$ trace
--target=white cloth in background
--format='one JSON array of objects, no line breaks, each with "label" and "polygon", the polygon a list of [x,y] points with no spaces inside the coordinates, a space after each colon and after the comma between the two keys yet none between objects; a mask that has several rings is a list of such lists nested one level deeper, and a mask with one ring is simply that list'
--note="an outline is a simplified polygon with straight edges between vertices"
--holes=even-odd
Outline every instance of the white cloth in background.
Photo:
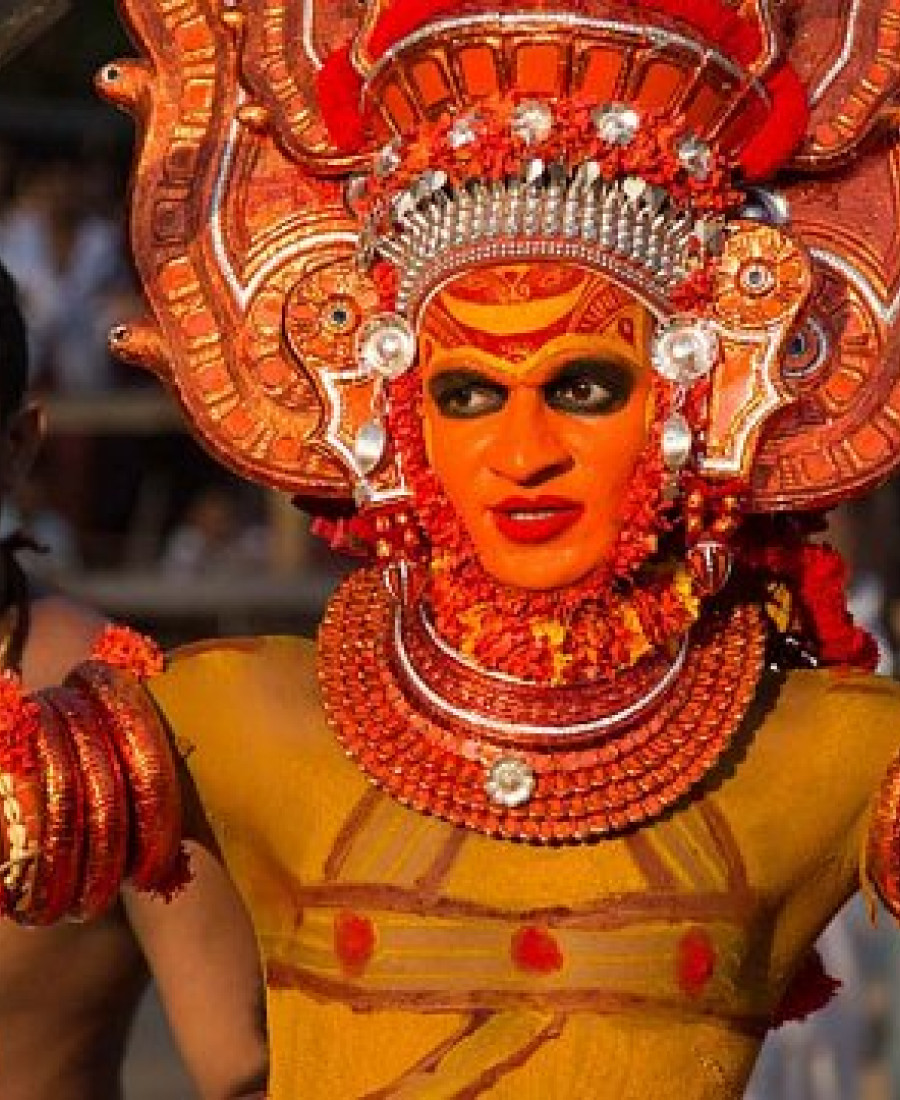
[{"label": "white cloth in background", "polygon": [[102,307],[106,296],[129,284],[121,231],[115,220],[93,217],[84,220],[75,229],[67,264],[60,270],[52,245],[49,230],[38,210],[23,206],[12,210],[0,222],[0,256],[17,283],[31,343],[33,367],[39,372],[49,371],[53,385],[64,393],[90,393],[110,387],[110,363],[107,348],[106,310]]}]

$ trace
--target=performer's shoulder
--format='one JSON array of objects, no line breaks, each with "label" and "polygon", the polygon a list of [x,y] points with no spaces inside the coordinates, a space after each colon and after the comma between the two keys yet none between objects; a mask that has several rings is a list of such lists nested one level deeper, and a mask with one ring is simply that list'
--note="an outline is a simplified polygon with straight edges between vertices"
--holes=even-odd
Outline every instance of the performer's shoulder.
[{"label": "performer's shoulder", "polygon": [[312,671],[315,666],[316,643],[313,639],[296,635],[257,635],[210,639],[184,645],[168,652],[166,656],[166,669],[181,672],[213,664],[222,668],[229,666],[261,668],[286,666],[295,676],[299,666]]},{"label": "performer's shoulder", "polygon": [[183,709],[192,702],[212,704],[220,711],[231,702],[239,702],[245,712],[255,699],[264,698],[270,701],[291,695],[294,700],[316,694],[315,642],[299,636],[256,636],[217,639],[187,645],[167,653],[164,672],[150,681],[147,688],[166,712]]},{"label": "performer's shoulder", "polygon": [[843,727],[867,728],[874,721],[889,719],[900,722],[900,684],[888,677],[842,668],[791,671],[785,675],[776,705],[782,710],[799,711],[835,722]]},{"label": "performer's shoulder", "polygon": [[837,769],[844,774],[849,789],[855,780],[868,789],[900,750],[900,685],[889,678],[842,669],[796,670],[785,675],[772,693],[770,706],[761,731],[760,748],[764,756],[773,754],[782,760],[804,758],[807,767],[831,774]]}]

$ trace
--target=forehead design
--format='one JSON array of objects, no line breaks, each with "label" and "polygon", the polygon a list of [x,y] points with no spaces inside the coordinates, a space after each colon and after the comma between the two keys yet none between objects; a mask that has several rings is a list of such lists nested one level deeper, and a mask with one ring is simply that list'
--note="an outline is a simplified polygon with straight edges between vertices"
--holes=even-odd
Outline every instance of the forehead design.
[{"label": "forehead design", "polygon": [[566,335],[593,335],[620,346],[622,353],[632,356],[646,348],[652,318],[648,310],[632,294],[593,270],[569,264],[534,263],[490,266],[469,271],[446,284],[434,296],[423,314],[420,336],[426,350],[471,347],[509,364],[515,374],[548,343]]}]

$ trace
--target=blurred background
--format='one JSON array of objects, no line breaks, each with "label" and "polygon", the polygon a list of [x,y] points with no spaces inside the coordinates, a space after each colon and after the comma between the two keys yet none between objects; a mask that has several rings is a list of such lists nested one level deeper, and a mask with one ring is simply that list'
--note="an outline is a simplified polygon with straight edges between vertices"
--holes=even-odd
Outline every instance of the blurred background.
[{"label": "blurred background", "polygon": [[[142,309],[127,251],[124,211],[132,138],[130,122],[93,96],[93,74],[108,60],[132,52],[109,0],[83,0],[42,38],[0,69],[0,256],[18,283],[31,339],[33,388],[49,410],[50,438],[32,475],[16,499],[4,503],[0,535],[22,528],[44,551],[22,556],[27,569],[117,619],[134,623],[167,645],[222,633],[312,632],[342,566],[308,537],[306,521],[288,502],[236,480],[210,459],[183,431],[178,413],[155,379],[114,361],[105,350],[110,327]],[[125,1073],[126,1100],[188,1100],[193,1096],[152,993],[137,1018]]]},{"label": "blurred background", "polygon": [[[32,340],[34,389],[45,399],[50,415],[50,440],[30,481],[3,512],[2,532],[23,528],[44,548],[25,564],[113,617],[137,624],[167,644],[218,633],[312,631],[342,566],[309,539],[305,522],[286,502],[249,487],[220,470],[183,432],[177,412],[154,379],[113,361],[105,349],[108,328],[141,308],[126,246],[123,212],[131,142],[130,123],[94,98],[90,84],[97,67],[130,49],[109,0],[84,0],[48,34],[0,70],[0,256],[19,282]],[[829,1009],[805,1024],[784,1027],[768,1047],[747,1100],[889,1100],[900,1095],[900,1014],[900,939],[884,916],[874,931],[862,904],[856,900],[829,930],[821,946],[827,967],[844,985]],[[835,518],[833,536],[852,560],[856,612],[881,638],[884,673],[894,674],[900,623],[900,505],[897,488],[890,485],[872,500]],[[170,1042],[164,1020],[151,994],[135,1025],[126,1072],[126,1100],[188,1100],[193,1096]]]}]

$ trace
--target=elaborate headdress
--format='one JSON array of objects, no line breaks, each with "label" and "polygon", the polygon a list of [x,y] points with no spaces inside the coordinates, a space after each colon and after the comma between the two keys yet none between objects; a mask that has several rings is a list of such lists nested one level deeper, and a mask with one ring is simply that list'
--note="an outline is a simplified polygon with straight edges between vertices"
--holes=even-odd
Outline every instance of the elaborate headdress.
[{"label": "elaborate headdress", "polygon": [[[706,369],[715,343],[703,438],[693,443],[692,464],[710,482],[741,478],[749,511],[818,510],[888,475],[900,456],[900,394],[897,389],[900,264],[898,197],[896,3],[886,0],[853,3],[695,0],[480,3],[245,0],[209,8],[191,1],[177,8],[126,0],[123,8],[147,60],[109,65],[99,78],[104,94],[139,115],[143,139],[134,187],[136,256],[156,320],[115,332],[118,350],[155,368],[176,393],[198,435],[216,455],[244,475],[298,496],[347,501],[402,496],[404,488],[379,416],[381,383],[410,360],[409,336],[379,315],[394,311],[412,321],[429,288],[450,270],[486,255],[571,255],[605,267],[644,298],[662,318],[692,312],[702,325],[672,324],[659,353],[674,376]],[[712,279],[706,304],[695,307],[704,272]]]}]

